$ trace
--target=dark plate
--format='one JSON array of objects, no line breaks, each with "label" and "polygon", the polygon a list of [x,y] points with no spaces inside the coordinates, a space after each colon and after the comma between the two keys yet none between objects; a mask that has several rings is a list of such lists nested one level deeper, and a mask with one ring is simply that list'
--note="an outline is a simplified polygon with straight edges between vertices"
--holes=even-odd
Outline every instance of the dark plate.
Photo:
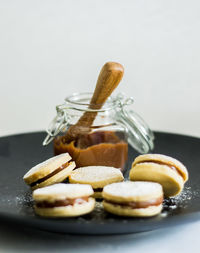
[{"label": "dark plate", "polygon": [[[152,230],[163,227],[189,222],[200,218],[200,157],[199,153],[200,147],[200,139],[192,137],[174,134],[163,133],[155,132],[155,148],[154,153],[159,153],[169,155],[180,160],[185,164],[189,171],[190,179],[187,183],[181,196],[166,201],[163,212],[158,216],[151,218],[122,218],[107,213],[101,210],[100,204],[93,213],[77,218],[55,219],[40,218],[34,214],[32,206],[31,192],[22,179],[26,171],[36,164],[52,156],[52,146],[43,147],[41,143],[45,136],[45,132],[37,132],[0,138],[0,218],[1,222],[8,222],[9,226],[28,226],[49,231],[60,232],[75,234],[121,234],[146,231]],[[129,162],[128,169],[130,165],[137,153],[130,149],[129,156]]]}]

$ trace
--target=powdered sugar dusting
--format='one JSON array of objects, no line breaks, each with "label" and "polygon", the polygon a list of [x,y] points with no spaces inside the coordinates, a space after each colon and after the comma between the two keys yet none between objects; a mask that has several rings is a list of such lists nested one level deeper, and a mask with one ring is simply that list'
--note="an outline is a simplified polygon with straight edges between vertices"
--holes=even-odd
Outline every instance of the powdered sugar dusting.
[{"label": "powdered sugar dusting", "polygon": [[178,195],[174,197],[169,198],[164,200],[163,207],[163,211],[162,215],[164,215],[166,216],[168,212],[174,211],[179,208],[186,208],[190,203],[191,199],[192,199],[199,195],[199,192],[195,191],[192,191],[191,187],[189,186],[185,187],[184,187],[183,191]]},{"label": "powdered sugar dusting", "polygon": [[36,189],[33,193],[33,198],[35,199],[39,199],[44,198],[44,199],[52,197],[54,197],[58,199],[69,198],[73,198],[83,196],[89,196],[93,194],[93,190],[91,186],[90,185],[78,184],[68,184],[61,183],[57,184],[49,186],[42,188]]},{"label": "powdered sugar dusting", "polygon": [[38,172],[39,171],[44,167],[49,165],[51,163],[57,161],[59,161],[60,158],[66,157],[66,162],[71,159],[70,155],[68,153],[64,153],[50,158],[49,159],[42,162],[36,165],[27,172],[24,176],[24,178],[26,178],[33,174],[34,173]]},{"label": "powdered sugar dusting", "polygon": [[90,166],[86,167],[82,167],[75,170],[71,175],[70,178],[79,182],[83,182],[87,183],[92,182],[98,182],[104,180],[110,180],[114,178],[124,179],[123,178],[123,176],[120,170],[116,168],[112,167],[102,166]]},{"label": "powdered sugar dusting", "polygon": [[162,187],[160,184],[151,182],[142,182],[144,181],[136,182],[130,182],[126,181],[126,182],[115,183],[105,186],[103,190],[106,193],[110,195],[128,198],[129,197],[137,197],[151,194],[155,194],[159,193],[162,194]]},{"label": "powdered sugar dusting", "polygon": [[184,203],[187,202],[192,199],[192,198],[196,193],[191,191],[191,187],[187,186],[189,187],[185,187],[181,193],[173,198],[176,202],[180,204],[180,203]]}]

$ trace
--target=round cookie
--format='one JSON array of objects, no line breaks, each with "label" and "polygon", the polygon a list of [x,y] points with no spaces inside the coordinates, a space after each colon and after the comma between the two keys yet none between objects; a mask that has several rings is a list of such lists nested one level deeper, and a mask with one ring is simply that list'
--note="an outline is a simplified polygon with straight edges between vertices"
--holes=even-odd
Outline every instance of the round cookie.
[{"label": "round cookie", "polygon": [[71,161],[71,156],[67,153],[65,153],[51,158],[35,166],[26,173],[23,178],[26,183],[32,188],[32,190],[50,185],[62,182],[68,177],[75,167],[75,162]]},{"label": "round cookie", "polygon": [[94,191],[94,195],[92,195],[96,198],[102,198],[102,191],[104,186],[115,182],[120,182],[124,180],[124,178],[120,170],[116,168],[112,167],[104,166],[90,166],[86,167],[82,167],[75,170],[70,174],[69,178],[69,182],[72,183],[87,184],[91,185]]},{"label": "round cookie", "polygon": [[127,181],[125,182],[115,183],[105,186],[102,194],[104,199],[103,202],[103,206],[105,210],[113,214],[121,216],[144,217],[148,217],[156,215],[160,213],[162,209],[163,195],[162,187],[160,184],[151,182],[133,182]]},{"label": "round cookie", "polygon": [[73,217],[83,215],[88,213],[92,211],[95,206],[95,202],[94,198],[90,197],[93,193],[92,187],[90,185],[76,184],[66,184],[61,183],[57,184],[34,190],[33,192],[33,198],[35,202],[34,208],[36,213],[41,216],[52,217]]},{"label": "round cookie", "polygon": [[184,184],[188,179],[188,172],[185,166],[179,161],[171,157],[165,155],[157,154],[144,154],[146,155],[141,155],[136,158],[133,163],[129,174],[130,180],[135,181],[145,181],[158,182],[163,186],[163,190],[166,197],[169,197],[177,195],[183,190]]}]

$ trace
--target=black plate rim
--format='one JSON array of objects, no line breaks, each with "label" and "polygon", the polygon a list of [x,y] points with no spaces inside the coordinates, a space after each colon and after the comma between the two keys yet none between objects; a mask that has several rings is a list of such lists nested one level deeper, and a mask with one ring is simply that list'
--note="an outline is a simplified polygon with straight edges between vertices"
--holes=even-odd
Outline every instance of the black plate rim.
[{"label": "black plate rim", "polygon": [[[29,216],[25,217],[22,217],[19,215],[8,214],[8,215],[0,210],[0,220],[3,222],[10,222],[16,223],[36,229],[45,230],[53,232],[69,233],[70,232],[65,232],[65,230],[61,231],[60,230],[56,231],[58,229],[51,229],[52,224],[46,229],[42,229],[40,223],[41,219],[46,222],[44,223],[51,223],[53,224],[57,219],[56,220],[43,218],[39,217],[39,219],[33,219],[35,218]],[[194,211],[189,214],[183,214],[179,216],[178,220],[175,219],[175,217],[171,217],[166,223],[164,220],[165,226],[165,227],[169,227],[172,223],[175,225],[191,222],[198,220],[200,217],[200,210],[198,211]],[[95,235],[110,234],[108,235],[115,234],[124,234],[142,232],[149,231],[148,227],[148,223],[147,221],[145,225],[142,229],[135,232],[129,231],[128,230],[124,232],[122,228],[123,233],[119,233],[119,231],[114,232],[110,232],[109,229],[107,232],[99,230],[98,233],[90,232],[77,233],[77,231],[71,231],[70,234],[86,234]],[[16,134],[9,135],[5,136],[1,136],[0,139],[18,136],[23,135],[40,134],[44,134],[44,131],[35,131],[31,132],[28,132]],[[155,131],[155,133],[173,135],[188,138],[196,139],[200,140],[200,138],[198,137],[182,134],[173,133],[160,131]],[[162,227],[163,227],[163,222],[159,225],[159,220],[155,221],[155,225],[152,230],[158,229]],[[128,224],[124,224],[120,223],[120,220],[116,220],[115,225],[113,226],[118,226],[119,224],[125,227]],[[74,222],[72,220],[68,220],[67,223],[68,226],[74,226]],[[101,226],[101,223],[94,221],[93,222],[93,226],[97,226],[95,225]],[[76,227],[80,224],[76,224],[75,228]],[[65,221],[66,223],[66,218]],[[87,228],[87,223],[86,226]]]}]

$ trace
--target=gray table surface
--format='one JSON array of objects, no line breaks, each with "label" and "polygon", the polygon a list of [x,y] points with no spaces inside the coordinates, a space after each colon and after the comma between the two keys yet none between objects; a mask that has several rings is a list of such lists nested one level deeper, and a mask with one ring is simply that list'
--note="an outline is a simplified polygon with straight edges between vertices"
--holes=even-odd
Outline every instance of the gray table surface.
[{"label": "gray table surface", "polygon": [[125,235],[105,236],[80,236],[63,234],[51,233],[37,230],[27,229],[16,227],[15,229],[11,228],[7,225],[0,225],[0,252],[49,252],[62,252],[91,253],[120,252],[120,253],[131,252],[152,252],[156,253],[175,252],[190,252],[194,253],[200,251],[199,247],[200,221],[194,222],[169,228],[161,229],[149,232]]}]

